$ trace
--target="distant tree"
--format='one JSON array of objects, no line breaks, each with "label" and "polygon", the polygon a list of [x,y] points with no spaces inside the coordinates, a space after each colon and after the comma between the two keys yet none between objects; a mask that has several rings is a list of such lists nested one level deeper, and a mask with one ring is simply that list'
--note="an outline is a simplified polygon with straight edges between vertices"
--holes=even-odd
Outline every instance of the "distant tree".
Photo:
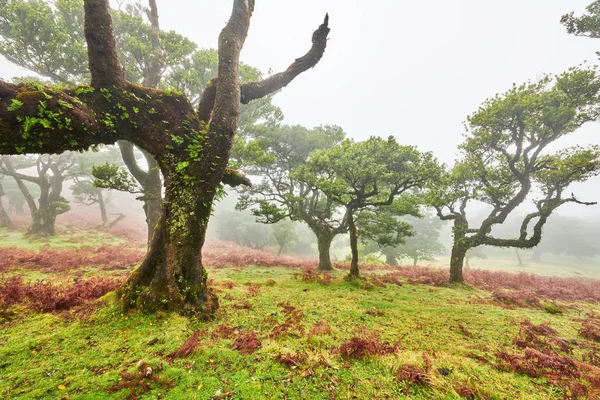
[{"label": "distant tree", "polygon": [[405,237],[404,243],[394,247],[385,247],[381,249],[382,254],[386,257],[386,263],[390,265],[398,265],[398,259],[407,258],[413,261],[413,265],[418,265],[419,261],[424,260],[431,261],[444,252],[444,247],[439,241],[442,222],[437,216],[432,216],[428,211],[422,211],[423,218],[403,217],[402,220],[410,225],[413,235]]},{"label": "distant tree", "polygon": [[[572,182],[583,182],[600,171],[600,150],[597,146],[568,148],[552,152],[548,147],[557,140],[575,131],[584,124],[598,119],[600,110],[600,80],[595,69],[572,68],[568,72],[555,76],[546,76],[538,81],[514,86],[505,93],[486,100],[477,112],[468,117],[466,141],[461,145],[463,156],[431,189],[430,201],[441,219],[453,221],[453,244],[450,267],[450,282],[463,282],[462,268],[467,251],[481,245],[505,247],[532,248],[540,242],[543,228],[548,218],[557,208],[566,203],[589,205],[596,204],[579,201],[574,195],[564,195]],[[492,236],[492,228],[505,222],[507,217],[533,193],[535,188],[543,197],[532,200],[536,210],[523,218],[517,238],[504,239]],[[478,227],[470,226],[466,205],[474,201],[489,205],[489,213]]]},{"label": "distant tree", "polygon": [[541,241],[533,250],[531,261],[540,262],[542,254],[566,255],[580,258],[585,257],[593,257],[600,254],[600,244],[598,240],[599,231],[597,225],[597,221],[588,221],[583,219],[558,215],[553,215],[549,220],[543,234]]},{"label": "distant tree", "polygon": [[363,219],[362,225],[371,227],[363,230],[372,239],[383,245],[401,242],[407,231],[394,217],[405,215],[419,215],[418,201],[410,191],[422,187],[437,174],[438,166],[430,153],[421,153],[411,146],[400,146],[392,136],[387,139],[372,137],[364,142],[344,141],[339,145],[328,149],[312,152],[307,163],[298,167],[292,176],[313,188],[321,191],[336,203],[344,207],[350,236],[350,243],[352,258],[349,278],[359,278],[358,257],[358,240],[359,236],[357,220]]},{"label": "distant tree", "polygon": [[[7,156],[0,157],[0,173],[13,178],[21,191],[30,209],[31,215],[31,222],[27,230],[27,235],[51,236],[55,234],[55,222],[57,216],[70,210],[69,202],[62,196],[63,183],[67,177],[66,172],[72,165],[72,154],[67,153],[59,156],[46,156],[42,155],[18,158],[14,159],[22,164],[15,169],[11,157]],[[38,186],[40,195],[37,204],[25,182],[29,182]],[[35,167],[37,174],[33,175],[18,172],[19,167]]]},{"label": "distant tree", "polygon": [[261,177],[260,183],[240,189],[240,195],[237,208],[241,210],[250,209],[260,223],[276,223],[287,218],[293,221],[300,221],[306,224],[317,238],[319,254],[319,270],[333,270],[329,251],[335,235],[346,233],[348,229],[347,221],[342,213],[338,212],[339,206],[322,191],[293,177],[292,172],[307,161],[311,151],[330,148],[343,140],[345,134],[341,128],[336,126],[324,126],[310,129],[298,125],[290,126],[258,127],[249,132],[247,141],[238,144],[238,149],[234,154],[244,166],[247,174]]},{"label": "distant tree", "polygon": [[8,227],[12,226],[12,222],[8,214],[4,208],[3,201],[2,197],[3,198],[6,194],[2,185],[2,181],[3,177],[4,176],[0,175],[0,228],[4,227]]},{"label": "distant tree", "polygon": [[[106,190],[95,185],[95,178],[93,174],[96,165],[113,165],[122,164],[119,152],[115,147],[108,146],[97,152],[88,152],[81,154],[73,155],[74,160],[73,164],[69,171],[74,183],[70,188],[76,202],[86,205],[98,205],[102,221],[101,227],[112,227],[126,216],[122,213],[117,213],[117,218],[110,223],[106,206],[105,192]],[[111,170],[112,177],[121,175]]]},{"label": "distant tree", "polygon": [[225,210],[216,215],[215,223],[217,223],[216,232],[217,236],[220,240],[231,241],[240,245],[254,249],[261,250],[266,246],[273,243],[270,227],[256,222],[251,213],[231,210]]},{"label": "distant tree", "polygon": [[470,268],[470,260],[475,258],[480,259],[487,259],[487,256],[481,248],[477,247],[478,248],[472,248],[467,251],[465,257],[464,261],[464,265],[466,268]]},{"label": "distant tree", "polygon": [[271,226],[271,236],[273,240],[277,243],[278,247],[278,254],[283,253],[287,247],[289,248],[299,240],[299,237],[295,229],[295,225],[292,221],[288,220],[283,220]]}]

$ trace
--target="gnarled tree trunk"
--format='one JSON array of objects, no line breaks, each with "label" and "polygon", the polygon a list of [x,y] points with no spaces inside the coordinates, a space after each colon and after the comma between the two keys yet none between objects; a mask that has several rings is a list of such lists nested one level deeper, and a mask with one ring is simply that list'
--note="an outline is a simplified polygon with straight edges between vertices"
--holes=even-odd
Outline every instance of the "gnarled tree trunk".
[{"label": "gnarled tree trunk", "polygon": [[353,210],[348,210],[348,222],[350,238],[351,256],[351,264],[349,273],[348,278],[359,278],[360,276],[358,262],[358,231],[354,219]]},{"label": "gnarled tree trunk", "polygon": [[313,231],[317,238],[317,244],[319,256],[319,265],[317,269],[319,271],[334,271],[330,256],[330,252],[331,244],[335,235],[332,233],[325,231],[321,231],[317,232]]},{"label": "gnarled tree trunk", "polygon": [[[225,173],[237,125],[240,104],[263,97],[284,87],[298,75],[316,65],[325,51],[328,32],[328,19],[312,34],[313,45],[307,54],[295,60],[284,72],[273,75],[263,81],[247,83],[240,87],[238,70],[239,54],[245,40],[254,4],[254,0],[234,0],[231,18],[219,36],[219,75],[203,93],[198,110],[194,109],[185,95],[140,87],[127,82],[117,55],[108,0],[85,0],[85,31],[91,76],[91,87],[41,91],[0,81],[0,136],[0,155],[21,152],[56,153],[68,150],[82,150],[96,144],[112,144],[119,140],[127,140],[154,156],[164,176],[165,192],[161,218],[155,229],[152,243],[144,260],[119,291],[126,310],[133,307],[149,310],[159,309],[209,314],[216,308],[217,300],[206,285],[207,275],[202,263],[201,251],[215,193],[225,175],[236,184],[249,184],[235,174]],[[42,124],[29,126],[27,138],[22,133],[24,118],[39,115],[49,120]],[[69,126],[68,130],[60,130],[60,126]]]}]

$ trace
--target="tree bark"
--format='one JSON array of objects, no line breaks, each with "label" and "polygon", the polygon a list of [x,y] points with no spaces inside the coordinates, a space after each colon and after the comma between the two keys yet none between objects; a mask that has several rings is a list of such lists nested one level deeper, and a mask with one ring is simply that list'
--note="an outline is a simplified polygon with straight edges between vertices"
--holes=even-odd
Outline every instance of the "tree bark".
[{"label": "tree bark", "polygon": [[351,262],[350,271],[348,277],[351,278],[359,278],[360,276],[359,268],[358,263],[358,231],[354,219],[353,210],[348,210],[348,222],[350,238],[351,256]]},{"label": "tree bark", "polygon": [[418,256],[414,256],[413,259],[413,266],[417,266],[419,260]]},{"label": "tree bark", "polygon": [[463,266],[466,254],[468,248],[464,245],[459,244],[455,243],[452,248],[450,264],[450,276],[449,283],[464,283],[463,272]]},{"label": "tree bark", "polygon": [[107,227],[109,222],[105,203],[103,194],[101,189],[97,189],[97,198],[102,220],[102,227]]},{"label": "tree bark", "polygon": [[319,255],[319,265],[317,269],[319,271],[334,271],[330,256],[330,252],[331,244],[335,235],[327,232],[314,232],[317,237],[317,244]]}]

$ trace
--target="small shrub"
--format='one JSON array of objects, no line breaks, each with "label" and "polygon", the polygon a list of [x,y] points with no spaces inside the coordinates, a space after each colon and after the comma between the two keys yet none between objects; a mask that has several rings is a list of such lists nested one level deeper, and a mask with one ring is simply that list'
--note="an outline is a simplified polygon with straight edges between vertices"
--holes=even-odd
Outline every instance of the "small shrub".
[{"label": "small shrub", "polygon": [[564,312],[564,310],[562,308],[555,304],[544,304],[543,307],[544,311],[550,314],[556,315],[557,314],[563,314]]},{"label": "small shrub", "polygon": [[229,327],[225,325],[220,325],[219,327],[215,328],[211,334],[212,338],[215,339],[220,339],[222,338],[227,339],[235,337],[237,332],[234,328]]},{"label": "small shrub", "polygon": [[578,331],[579,335],[588,340],[596,342],[600,342],[600,318],[594,314],[590,314],[586,319],[581,320],[582,326]]},{"label": "small shrub", "polygon": [[217,284],[227,289],[231,289],[236,286],[234,282],[230,281],[222,281]]},{"label": "small shrub", "polygon": [[368,309],[366,312],[368,315],[380,317],[385,315],[386,314],[382,311],[374,307],[375,308]]},{"label": "small shrub", "polygon": [[282,302],[277,305],[282,308],[282,312],[285,314],[285,319],[283,323],[276,324],[271,330],[269,337],[274,338],[278,338],[287,334],[294,334],[299,337],[303,335],[305,329],[301,322],[304,316],[304,312],[290,305],[289,303]]},{"label": "small shrub", "polygon": [[245,285],[247,286],[247,292],[248,296],[253,297],[257,297],[260,292],[260,285],[253,284],[249,282],[248,281]]},{"label": "small shrub", "polygon": [[308,358],[306,353],[302,352],[296,352],[292,353],[287,353],[285,354],[281,353],[274,357],[275,360],[285,365],[290,368],[293,367],[300,367],[306,362]]}]

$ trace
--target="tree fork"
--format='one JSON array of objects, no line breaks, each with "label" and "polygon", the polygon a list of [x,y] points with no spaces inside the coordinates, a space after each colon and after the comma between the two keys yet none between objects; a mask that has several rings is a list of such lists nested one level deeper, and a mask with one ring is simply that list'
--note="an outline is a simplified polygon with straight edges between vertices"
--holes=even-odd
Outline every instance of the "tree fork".
[{"label": "tree fork", "polygon": [[[113,144],[118,140],[129,141],[154,156],[164,176],[165,194],[161,217],[154,231],[153,240],[145,259],[119,291],[126,309],[165,310],[209,314],[216,308],[217,300],[206,285],[206,271],[202,263],[201,251],[215,193],[222,180],[230,179],[235,185],[245,181],[243,175],[235,172],[225,173],[239,114],[241,95],[238,73],[239,54],[246,36],[254,4],[253,0],[234,0],[231,17],[219,38],[219,72],[210,124],[203,123],[187,98],[180,94],[145,88],[126,82],[116,51],[108,0],[85,0],[85,30],[92,81],[91,87],[64,89],[42,88],[0,82],[0,154],[39,153],[58,153],[69,150],[85,150],[94,145]],[[279,89],[300,73],[314,66],[323,55],[329,30],[327,20],[313,33],[313,45],[307,56],[302,57],[297,70],[284,72],[285,79],[276,84],[256,83],[256,89],[245,101],[265,96]],[[25,121],[44,120],[24,130]]]}]

